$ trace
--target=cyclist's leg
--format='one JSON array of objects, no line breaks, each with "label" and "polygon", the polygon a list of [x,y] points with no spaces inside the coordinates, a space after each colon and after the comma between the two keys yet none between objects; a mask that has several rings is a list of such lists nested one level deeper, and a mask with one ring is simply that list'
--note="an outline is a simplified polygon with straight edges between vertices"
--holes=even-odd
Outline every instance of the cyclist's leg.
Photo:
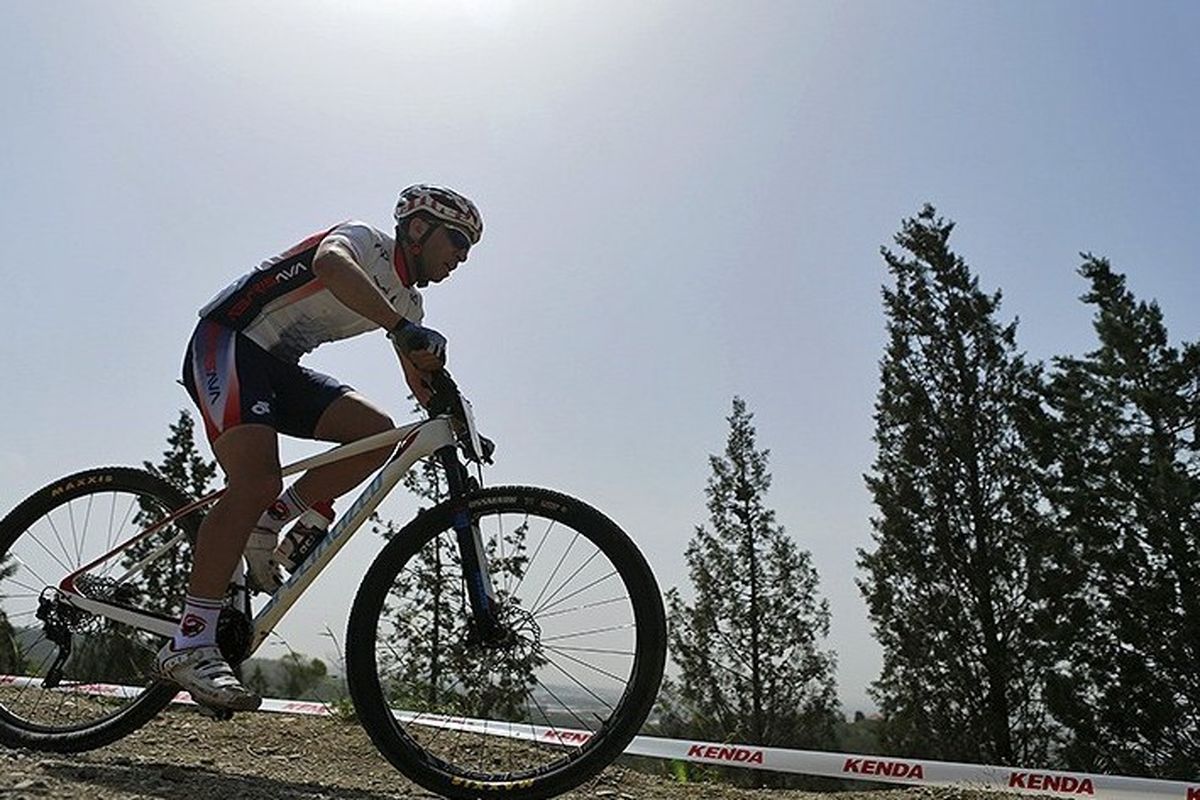
[{"label": "cyclist's leg", "polygon": [[[352,391],[334,400],[321,414],[312,432],[312,438],[324,441],[346,443],[389,430],[394,426],[392,419],[357,392]],[[297,481],[294,487],[301,497],[311,500],[336,498],[356,486],[385,462],[391,451],[390,446],[316,468],[308,472]]]},{"label": "cyclist's leg", "polygon": [[275,499],[281,485],[277,437],[271,403],[272,391],[261,364],[262,352],[234,331],[202,320],[190,342],[184,364],[184,385],[200,409],[213,450],[227,477],[227,490],[205,516],[197,535],[187,598],[180,626],[172,639],[158,652],[157,669],[160,676],[183,687],[199,702],[231,709],[256,709],[262,700],[241,684],[217,647],[216,631],[229,581],[257,516]]},{"label": "cyclist's leg", "polygon": [[271,426],[259,424],[243,424],[225,431],[213,444],[214,453],[227,478],[227,491],[209,511],[200,525],[188,593],[195,597],[210,598],[223,597],[253,526],[267,507],[274,502],[282,487],[278,449],[278,435]]},{"label": "cyclist's leg", "polygon": [[279,494],[281,485],[277,431],[280,427],[275,411],[275,389],[272,382],[276,359],[238,332],[206,320],[200,320],[188,347],[183,366],[183,383],[202,414],[208,439],[227,479],[227,491],[207,513],[199,529],[188,595],[209,600],[223,598],[238,560],[256,520]]},{"label": "cyclist's leg", "polygon": [[216,638],[217,625],[227,587],[256,519],[274,499],[281,484],[276,431],[270,425],[246,424],[228,428],[213,444],[214,451],[227,476],[227,490],[205,517],[198,532],[187,599],[180,627],[175,636],[160,651],[157,658],[159,675],[183,687],[199,702],[223,708],[249,710],[257,708],[261,701],[257,695],[242,685],[220,651]]},{"label": "cyclist's leg", "polygon": [[[282,433],[301,438],[344,443],[389,430],[394,426],[389,416],[347,385],[334,378],[299,365],[278,362],[270,365],[270,380],[275,391],[276,405],[274,412],[277,429]],[[307,505],[334,499],[352,489],[385,461],[391,449],[380,449],[311,470],[293,484],[292,489]]]}]

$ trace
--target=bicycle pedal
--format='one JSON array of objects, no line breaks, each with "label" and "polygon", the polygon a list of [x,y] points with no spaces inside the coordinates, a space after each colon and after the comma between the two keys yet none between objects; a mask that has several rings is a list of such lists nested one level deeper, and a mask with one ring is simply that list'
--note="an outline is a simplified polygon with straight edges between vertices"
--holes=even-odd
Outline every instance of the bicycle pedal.
[{"label": "bicycle pedal", "polygon": [[223,722],[231,720],[234,715],[234,711],[229,709],[218,708],[201,704],[197,704],[197,709],[199,713],[215,720]]}]

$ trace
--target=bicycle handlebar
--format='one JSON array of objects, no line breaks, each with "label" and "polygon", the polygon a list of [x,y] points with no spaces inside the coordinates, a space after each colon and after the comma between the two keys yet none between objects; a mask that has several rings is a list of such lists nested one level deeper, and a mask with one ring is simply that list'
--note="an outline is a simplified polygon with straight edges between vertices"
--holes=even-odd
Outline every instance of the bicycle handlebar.
[{"label": "bicycle handlebar", "polygon": [[433,394],[427,409],[430,415],[450,414],[454,416],[461,416],[461,405],[460,396],[457,385],[448,372],[443,369],[432,374],[429,384]]},{"label": "bicycle handlebar", "polygon": [[[492,464],[491,456],[495,448],[494,443],[474,430],[474,423],[464,405],[465,400],[459,390],[456,383],[447,371],[443,369],[432,374],[430,384],[433,394],[427,409],[430,416],[449,415],[455,422],[460,434],[460,438],[470,458]],[[475,446],[471,439],[472,432],[478,437],[480,453],[474,453]]]}]

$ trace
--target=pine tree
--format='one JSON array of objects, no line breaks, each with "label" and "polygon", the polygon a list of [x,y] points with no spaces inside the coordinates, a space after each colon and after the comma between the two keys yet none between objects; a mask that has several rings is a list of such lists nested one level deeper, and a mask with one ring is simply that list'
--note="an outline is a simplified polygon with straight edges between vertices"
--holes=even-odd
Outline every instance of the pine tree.
[{"label": "pine tree", "polygon": [[[216,462],[204,459],[196,447],[192,416],[185,410],[181,410],[177,422],[169,427],[168,446],[159,465],[144,461],[144,467],[150,472],[163,478],[177,487],[190,497],[197,498],[209,493],[218,469]],[[192,542],[186,541],[148,565],[138,578],[137,587],[145,598],[159,598],[160,611],[174,615],[182,613],[192,561]],[[146,541],[130,548],[124,559],[125,566],[133,565],[148,555],[162,543],[161,539],[153,537]],[[141,515],[141,522],[149,522],[159,516],[162,510],[154,509]]]},{"label": "pine tree", "polygon": [[1059,536],[1048,540],[1042,556],[1042,591],[1049,605],[1042,619],[1060,657],[1053,671],[1048,699],[1052,712],[1069,731],[1064,756],[1067,768],[1184,779],[1195,778],[1200,754],[1200,344],[1170,347],[1161,309],[1154,303],[1138,302],[1106,260],[1087,255],[1079,272],[1091,285],[1083,300],[1096,308],[1094,323],[1100,347],[1082,358],[1059,358],[1048,396],[1055,417],[1044,455]]},{"label": "pine tree", "polygon": [[164,451],[162,461],[157,465],[144,461],[144,466],[148,471],[165,479],[176,486],[187,495],[194,498],[202,497],[209,492],[215,479],[218,467],[215,461],[205,459],[196,447],[194,422],[190,413],[184,409],[180,409],[178,421],[173,425],[169,425],[170,434],[167,438],[168,449]]},{"label": "pine tree", "polygon": [[[0,604],[0,674],[22,674],[25,664],[16,640],[16,632]],[[0,559],[0,583],[15,573],[17,565],[10,556],[6,555]]]},{"label": "pine tree", "polygon": [[882,742],[891,752],[908,756],[1032,765],[1045,763],[1051,739],[1039,680],[1052,657],[1032,623],[1037,606],[1029,590],[1029,549],[1046,531],[1038,509],[1043,495],[1029,470],[1031,438],[1039,415],[1040,367],[1028,364],[1016,350],[1016,321],[1003,327],[995,321],[1001,293],[984,294],[967,265],[947,245],[953,227],[927,205],[916,218],[906,220],[895,241],[904,254],[881,250],[896,285],[883,291],[890,340],[881,363],[881,385],[875,409],[877,456],[867,482],[875,500],[874,553],[860,550],[861,586],[884,657],[883,672],[871,689],[883,713]]},{"label": "pine tree", "polygon": [[673,727],[685,719],[694,738],[802,748],[831,748],[835,743],[834,727],[840,717],[834,682],[835,655],[818,647],[829,632],[829,604],[818,596],[818,575],[809,557],[775,520],[775,512],[764,505],[771,482],[767,450],[757,450],[753,416],[742,399],[735,396],[724,456],[710,456],[711,473],[706,490],[711,529],[698,525],[685,553],[696,600],[687,604],[676,587],[668,592],[671,653],[681,670],[670,714]]}]

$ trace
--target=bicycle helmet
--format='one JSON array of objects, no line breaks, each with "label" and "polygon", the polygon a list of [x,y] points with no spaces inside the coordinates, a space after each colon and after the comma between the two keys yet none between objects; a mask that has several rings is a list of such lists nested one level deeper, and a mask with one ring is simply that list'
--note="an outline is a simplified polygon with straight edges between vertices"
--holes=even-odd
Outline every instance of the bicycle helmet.
[{"label": "bicycle helmet", "polygon": [[395,220],[399,223],[411,216],[423,213],[449,224],[465,233],[473,244],[477,244],[482,236],[483,224],[478,209],[469,199],[447,187],[425,184],[416,184],[402,190],[395,209]]}]

